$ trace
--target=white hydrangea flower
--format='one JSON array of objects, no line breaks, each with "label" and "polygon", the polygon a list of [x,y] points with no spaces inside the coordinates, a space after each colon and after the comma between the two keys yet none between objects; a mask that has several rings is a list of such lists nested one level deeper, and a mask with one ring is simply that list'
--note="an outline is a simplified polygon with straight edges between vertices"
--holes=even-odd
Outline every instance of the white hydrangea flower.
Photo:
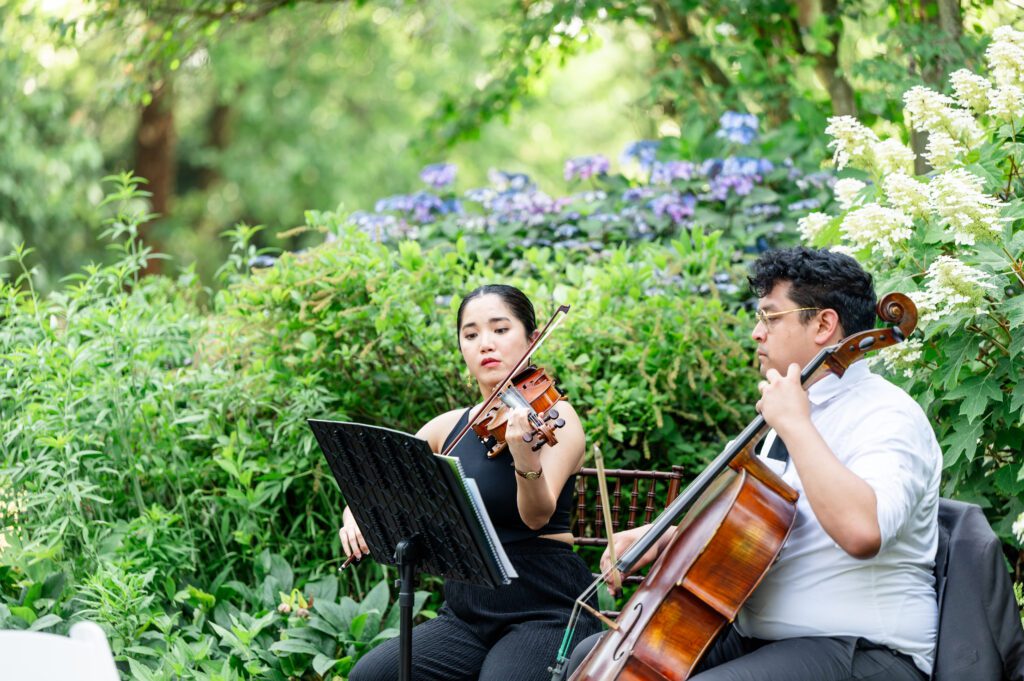
[{"label": "white hydrangea flower", "polygon": [[990,99],[993,89],[991,83],[985,78],[974,73],[967,69],[961,69],[951,74],[950,81],[956,94],[957,99],[962,106],[971,109],[979,114],[985,113],[990,105]]},{"label": "white hydrangea flower", "polygon": [[852,178],[843,178],[836,181],[833,187],[834,196],[843,211],[848,210],[862,202],[857,196],[867,185],[862,181]]},{"label": "white hydrangea flower", "polygon": [[944,124],[944,110],[952,107],[954,100],[938,92],[923,86],[915,86],[905,92],[903,96],[906,117],[910,125],[917,130],[929,131],[942,128]]},{"label": "white hydrangea flower", "polygon": [[846,238],[858,250],[867,247],[886,256],[891,257],[895,255],[895,245],[909,239],[912,233],[912,219],[900,210],[885,207],[873,202],[846,215],[841,224],[841,230]]},{"label": "white hydrangea flower", "polygon": [[872,145],[873,164],[876,171],[881,175],[897,172],[913,172],[915,156],[914,152],[895,138],[890,138]]},{"label": "white hydrangea flower", "polygon": [[931,181],[929,194],[932,210],[938,214],[942,225],[950,229],[953,233],[955,242],[959,245],[975,245],[977,238],[994,239],[1001,233],[1003,220],[1000,216],[1000,209],[1006,205],[983,191],[984,181],[979,177],[963,169],[956,169],[940,174]]},{"label": "white hydrangea flower", "polygon": [[1014,534],[1020,542],[1024,543],[1024,512],[1018,516],[1016,521],[1012,524],[1012,530]]},{"label": "white hydrangea flower", "polygon": [[1024,91],[1019,87],[1011,85],[1006,85],[995,89],[991,96],[989,114],[997,118],[1008,122],[1024,120]]},{"label": "white hydrangea flower", "polygon": [[908,378],[913,378],[915,371],[921,371],[920,361],[923,354],[923,341],[919,338],[913,338],[882,349],[869,357],[869,361],[872,366],[883,364],[888,371],[895,373],[901,373]]},{"label": "white hydrangea flower", "polygon": [[945,133],[940,131],[929,133],[926,148],[924,155],[929,164],[936,169],[946,169],[960,164],[960,159],[967,152],[967,148]]},{"label": "white hydrangea flower", "polygon": [[974,144],[984,139],[984,132],[972,115],[968,111],[956,107],[954,100],[947,96],[922,86],[916,86],[904,93],[905,114],[909,124],[916,130],[928,132],[930,135],[941,132],[965,144]]},{"label": "white hydrangea flower", "polygon": [[903,172],[888,175],[883,181],[883,188],[890,205],[912,216],[921,217],[927,217],[931,210],[931,203],[929,185],[916,180]]},{"label": "white hydrangea flower", "polygon": [[1024,88],[1024,32],[1017,31],[1008,26],[1003,26],[996,29],[993,33],[993,41],[986,51],[986,58],[990,72],[997,86],[1015,86]]},{"label": "white hydrangea flower", "polygon": [[877,135],[852,116],[838,116],[828,118],[828,125],[825,132],[834,139],[827,147],[835,149],[833,159],[838,170],[844,169],[847,165],[866,170],[871,160],[871,144],[878,141]]},{"label": "white hydrangea flower", "polygon": [[832,220],[832,216],[819,212],[813,212],[806,216],[799,219],[797,225],[798,230],[805,242],[812,242],[816,237]]},{"label": "white hydrangea flower", "polygon": [[923,324],[941,319],[956,313],[966,311],[976,314],[984,313],[983,305],[985,293],[997,289],[986,273],[950,256],[940,256],[927,269],[925,290],[909,295],[917,306],[920,320]]}]

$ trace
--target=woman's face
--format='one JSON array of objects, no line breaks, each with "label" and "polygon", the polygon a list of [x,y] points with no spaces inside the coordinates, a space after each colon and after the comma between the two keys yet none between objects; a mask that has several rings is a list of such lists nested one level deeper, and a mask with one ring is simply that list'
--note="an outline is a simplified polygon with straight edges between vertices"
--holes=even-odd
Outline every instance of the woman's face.
[{"label": "woman's face", "polygon": [[473,299],[465,305],[459,331],[460,348],[467,366],[479,385],[483,394],[490,394],[494,388],[511,370],[527,349],[532,339],[527,336],[525,326],[513,313],[499,295],[486,294]]}]

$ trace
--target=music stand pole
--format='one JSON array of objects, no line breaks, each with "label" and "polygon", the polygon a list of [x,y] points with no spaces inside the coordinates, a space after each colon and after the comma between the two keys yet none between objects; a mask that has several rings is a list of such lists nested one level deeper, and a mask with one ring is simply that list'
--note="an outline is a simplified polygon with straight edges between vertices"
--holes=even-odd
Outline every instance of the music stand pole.
[{"label": "music stand pole", "polygon": [[400,627],[399,632],[400,656],[399,681],[412,681],[412,623],[415,594],[416,564],[419,554],[418,550],[417,535],[411,538],[401,540],[396,547],[395,557],[400,576],[399,596],[398,600],[400,609]]}]

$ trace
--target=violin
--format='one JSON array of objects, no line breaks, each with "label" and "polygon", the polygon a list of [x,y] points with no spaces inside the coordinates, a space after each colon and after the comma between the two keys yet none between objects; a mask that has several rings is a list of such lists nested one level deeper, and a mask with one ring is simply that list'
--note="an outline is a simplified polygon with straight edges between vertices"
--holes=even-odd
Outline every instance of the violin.
[{"label": "violin", "polygon": [[531,365],[514,377],[506,389],[499,391],[498,396],[502,403],[493,407],[476,419],[472,425],[474,431],[484,444],[488,446],[487,457],[493,458],[499,455],[507,446],[505,437],[509,411],[514,408],[527,408],[529,421],[534,430],[522,435],[524,442],[531,443],[532,451],[537,451],[546,444],[553,445],[557,444],[555,429],[563,427],[565,422],[552,407],[565,395],[542,368]]},{"label": "violin", "polygon": [[[562,305],[555,312],[541,331],[522,356],[470,419],[466,425],[440,454],[447,457],[471,428],[489,446],[488,457],[493,458],[503,451],[506,444],[504,436],[506,431],[508,410],[512,408],[527,408],[531,412],[529,418],[534,430],[524,435],[524,441],[536,442],[533,447],[535,451],[545,444],[553,445],[558,442],[553,430],[564,425],[564,421],[552,407],[563,395],[543,370],[528,363],[532,354],[565,318],[570,307]],[[496,399],[500,399],[504,407],[494,405]]]}]

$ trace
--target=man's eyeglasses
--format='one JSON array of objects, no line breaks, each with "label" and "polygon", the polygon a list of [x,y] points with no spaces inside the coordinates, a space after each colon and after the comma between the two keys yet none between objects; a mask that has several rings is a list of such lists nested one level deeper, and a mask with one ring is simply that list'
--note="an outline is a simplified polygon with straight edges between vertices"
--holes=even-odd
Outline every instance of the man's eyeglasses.
[{"label": "man's eyeglasses", "polygon": [[762,309],[757,309],[755,313],[755,317],[758,323],[763,324],[766,328],[770,328],[770,322],[777,318],[793,312],[804,311],[817,311],[821,309],[816,307],[802,307],[782,311],[768,312]]}]

